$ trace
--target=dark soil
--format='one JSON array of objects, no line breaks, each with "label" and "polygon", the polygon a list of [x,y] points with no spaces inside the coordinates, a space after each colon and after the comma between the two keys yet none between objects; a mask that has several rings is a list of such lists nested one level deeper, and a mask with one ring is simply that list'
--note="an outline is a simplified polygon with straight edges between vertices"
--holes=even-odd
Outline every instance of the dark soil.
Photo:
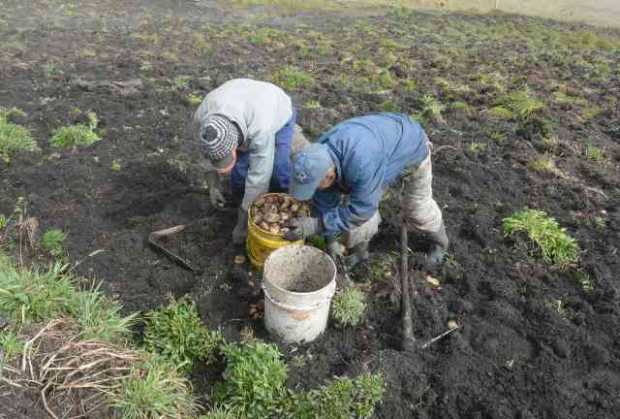
[{"label": "dark soil", "polygon": [[[43,230],[54,227],[68,232],[68,255],[78,274],[101,282],[107,293],[121,300],[128,313],[156,308],[173,296],[191,295],[208,327],[223,329],[227,338],[236,340],[242,327],[250,326],[267,339],[261,323],[248,318],[248,306],[257,296],[235,273],[230,235],[235,213],[211,211],[197,154],[192,148],[187,125],[194,108],[185,99],[190,92],[200,96],[224,81],[239,76],[269,79],[285,64],[300,67],[315,78],[312,86],[288,88],[300,108],[300,125],[312,136],[349,116],[393,108],[412,114],[423,113],[423,95],[433,95],[446,105],[442,120],[426,118],[424,125],[434,145],[435,197],[442,207],[452,245],[446,266],[431,273],[442,285],[433,289],[415,275],[415,336],[422,342],[445,331],[451,319],[463,327],[428,348],[406,353],[400,351],[400,313],[390,299],[397,267],[398,231],[387,223],[372,245],[373,263],[353,275],[371,292],[367,324],[357,330],[330,328],[321,339],[307,346],[281,347],[290,365],[290,387],[312,388],[340,375],[353,376],[367,369],[383,373],[388,388],[376,414],[380,418],[616,418],[620,407],[620,307],[619,303],[620,241],[620,33],[515,16],[471,16],[397,12],[372,16],[310,14],[283,18],[223,9],[212,2],[119,2],[113,1],[51,2],[7,1],[0,13],[0,106],[22,108],[28,115],[18,121],[31,129],[43,152],[14,158],[8,166],[0,162],[0,213],[11,214],[19,196],[27,199],[29,215],[37,217]],[[582,246],[580,263],[564,271],[545,265],[525,243],[503,238],[501,219],[524,207],[543,209],[553,216]],[[103,140],[84,150],[58,152],[47,145],[53,129],[81,120],[89,109],[97,113]],[[526,122],[493,120],[487,112],[508,91],[526,86],[547,105],[545,109]],[[203,219],[167,243],[202,271],[194,274],[154,251],[145,240],[150,231]],[[0,405],[0,417],[37,417],[41,404],[17,408],[28,397]],[[528,163],[543,156],[551,156],[565,176],[543,175],[528,169]],[[124,81],[141,79],[138,89],[119,89],[79,81]],[[586,142],[603,149],[605,159],[595,162],[584,157]],[[208,392],[210,379],[195,373],[201,391]],[[561,102],[556,94],[560,91],[581,101]],[[590,292],[581,285],[585,278],[593,284]],[[416,80],[415,89],[407,88],[406,80]],[[555,146],[543,140],[557,137]]]}]

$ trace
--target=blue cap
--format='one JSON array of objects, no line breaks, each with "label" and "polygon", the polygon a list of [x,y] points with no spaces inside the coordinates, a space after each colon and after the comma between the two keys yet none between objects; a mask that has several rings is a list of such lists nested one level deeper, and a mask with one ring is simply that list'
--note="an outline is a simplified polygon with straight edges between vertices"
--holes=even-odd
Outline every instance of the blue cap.
[{"label": "blue cap", "polygon": [[321,143],[313,143],[304,148],[302,151],[293,157],[292,166],[292,173],[290,185],[290,194],[296,199],[304,201],[312,198],[320,183],[326,175],[328,171],[334,164],[326,145]]}]

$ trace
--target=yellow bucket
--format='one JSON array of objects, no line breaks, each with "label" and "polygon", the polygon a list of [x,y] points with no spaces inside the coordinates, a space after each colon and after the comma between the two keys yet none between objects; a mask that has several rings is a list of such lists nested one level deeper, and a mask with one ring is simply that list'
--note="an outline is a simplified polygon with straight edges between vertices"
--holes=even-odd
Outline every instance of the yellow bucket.
[{"label": "yellow bucket", "polygon": [[[252,212],[250,209],[248,217],[248,234],[246,242],[246,248],[248,256],[253,266],[257,269],[262,270],[265,261],[270,254],[277,249],[292,244],[304,244],[304,240],[294,241],[285,240],[282,234],[273,234],[261,228],[255,224],[253,220]],[[267,193],[260,197],[277,196],[282,196],[287,194],[281,193]]]}]

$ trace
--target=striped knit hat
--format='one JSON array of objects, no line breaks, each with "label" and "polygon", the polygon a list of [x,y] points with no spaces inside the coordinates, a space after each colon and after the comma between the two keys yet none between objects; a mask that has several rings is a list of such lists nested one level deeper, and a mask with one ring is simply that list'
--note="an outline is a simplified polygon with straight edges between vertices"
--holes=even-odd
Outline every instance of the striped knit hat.
[{"label": "striped knit hat", "polygon": [[232,162],[232,151],[239,145],[241,138],[241,134],[239,128],[229,119],[221,115],[214,114],[207,116],[202,126],[200,139],[202,143],[206,148],[206,155],[216,168],[225,168]]}]

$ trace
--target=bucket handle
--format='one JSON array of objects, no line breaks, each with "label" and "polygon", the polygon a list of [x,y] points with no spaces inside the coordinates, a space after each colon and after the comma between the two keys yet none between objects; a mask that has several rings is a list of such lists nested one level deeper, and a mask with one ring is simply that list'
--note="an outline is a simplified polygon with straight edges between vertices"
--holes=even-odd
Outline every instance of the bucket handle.
[{"label": "bucket handle", "polygon": [[275,305],[288,311],[297,311],[307,309],[314,309],[319,307],[325,304],[330,302],[332,298],[327,298],[317,301],[314,305],[306,307],[293,306],[279,301],[273,298],[269,293],[263,284],[262,289],[266,298],[267,298]]}]

